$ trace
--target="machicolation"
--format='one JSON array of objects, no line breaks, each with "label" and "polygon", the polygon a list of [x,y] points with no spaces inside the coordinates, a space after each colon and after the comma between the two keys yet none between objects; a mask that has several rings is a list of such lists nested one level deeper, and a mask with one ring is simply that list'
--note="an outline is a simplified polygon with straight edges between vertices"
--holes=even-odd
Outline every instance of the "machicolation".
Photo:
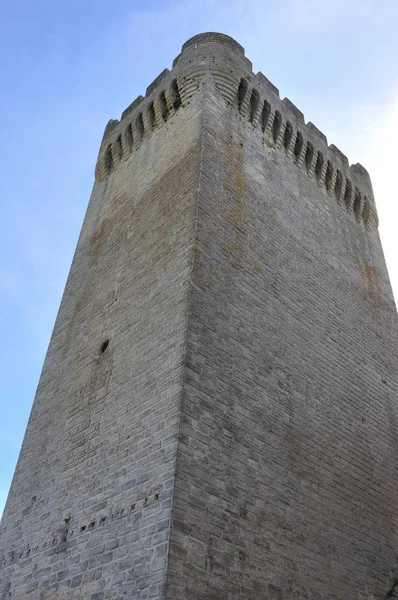
[{"label": "machicolation", "polygon": [[[236,74],[225,73],[214,65],[210,69],[217,87],[227,102],[252,124],[254,130],[258,130],[263,136],[263,145],[272,150],[281,152],[321,188],[370,232],[378,228],[378,219],[371,191],[361,189],[362,178],[369,178],[364,168],[358,164],[349,166],[347,157],[333,144],[328,146],[326,136],[310,122],[305,123],[303,113],[288,99],[280,99],[278,89],[260,72],[255,75],[251,72],[245,73],[236,81]],[[221,42],[235,51],[238,56],[244,57],[244,49],[232,39],[218,34],[202,34],[191,39],[182,47],[182,54],[175,59],[172,71],[165,69],[147,89],[146,97],[139,96],[123,113],[120,121],[110,121],[105,133],[96,168],[96,179],[103,182],[131,152],[138,150],[142,142],[188,102],[204,79],[205,67],[186,73],[179,72],[180,59],[189,48],[201,42]],[[251,68],[251,62],[244,58],[245,66]]]}]

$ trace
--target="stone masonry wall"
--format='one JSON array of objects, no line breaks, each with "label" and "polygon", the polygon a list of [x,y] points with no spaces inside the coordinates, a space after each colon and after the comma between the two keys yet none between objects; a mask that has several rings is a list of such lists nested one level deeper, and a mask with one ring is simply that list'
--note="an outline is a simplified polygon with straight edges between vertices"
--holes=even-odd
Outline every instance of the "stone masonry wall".
[{"label": "stone masonry wall", "polygon": [[205,109],[205,133],[191,302],[177,466],[167,598],[174,600],[243,600],[274,599],[343,600],[384,598],[398,574],[397,556],[398,408],[396,403],[398,382],[397,316],[378,235],[370,232],[328,190],[287,152],[282,139],[263,132],[248,110],[239,110],[239,98],[227,105],[214,84],[210,81]]},{"label": "stone masonry wall", "polygon": [[241,46],[230,37],[208,32],[186,41],[170,72],[166,68],[104,133],[95,170],[96,180],[39,385],[0,531],[0,600],[139,600],[150,598],[157,600],[382,600],[398,576],[397,545],[398,418],[397,399],[398,320],[377,231],[378,220],[370,178],[362,165],[353,165],[312,123],[305,123],[303,114],[261,73],[254,74]]},{"label": "stone masonry wall", "polygon": [[[15,600],[123,599],[162,598],[167,558],[183,359],[200,156],[202,109],[200,95],[190,105],[173,112],[134,148],[119,155],[117,167],[105,180],[96,182],[54,330],[4,516],[1,533],[0,578],[0,599]],[[109,339],[109,346],[101,353],[102,344]]]}]

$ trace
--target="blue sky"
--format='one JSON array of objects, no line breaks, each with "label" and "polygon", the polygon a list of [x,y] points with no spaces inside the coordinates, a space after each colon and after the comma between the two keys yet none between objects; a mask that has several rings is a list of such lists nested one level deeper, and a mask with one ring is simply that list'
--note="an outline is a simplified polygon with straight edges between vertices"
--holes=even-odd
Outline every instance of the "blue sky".
[{"label": "blue sky", "polygon": [[352,163],[361,162],[372,176],[380,222],[380,230],[396,298],[398,294],[397,192],[396,187],[398,120],[398,3],[394,0],[195,0],[153,1],[66,0],[57,3],[52,0],[3,0],[0,27],[0,122],[3,138],[0,150],[2,235],[0,239],[0,318],[2,337],[0,416],[0,513],[5,502],[54,321],[92,186],[95,161],[105,124],[111,118],[119,118],[121,113],[174,58],[185,40],[202,31],[220,31],[233,36],[243,45],[256,73],[259,69],[280,89],[281,97],[286,96],[346,154]]}]

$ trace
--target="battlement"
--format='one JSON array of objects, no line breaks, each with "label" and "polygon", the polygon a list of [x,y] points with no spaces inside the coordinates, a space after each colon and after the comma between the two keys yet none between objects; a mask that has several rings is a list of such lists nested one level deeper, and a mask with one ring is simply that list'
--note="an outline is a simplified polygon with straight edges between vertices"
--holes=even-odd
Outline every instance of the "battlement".
[{"label": "battlement", "polygon": [[119,164],[134,151],[139,149],[145,138],[149,136],[155,128],[159,127],[166,123],[170,116],[174,115],[182,105],[182,101],[177,78],[172,78],[169,70],[165,69],[148,87],[145,98],[140,94],[121,115],[121,120],[110,120],[105,130],[97,162],[95,175],[97,181],[103,181],[116,170]]},{"label": "battlement", "polygon": [[303,113],[287,98],[280,100],[279,96],[268,86],[262,73],[258,73],[250,83],[246,78],[242,78],[239,84],[237,96],[237,107],[242,116],[248,119],[251,124],[262,131],[267,145],[286,154],[298,168],[305,171],[312,180],[349,213],[354,215],[358,223],[363,223],[368,232],[377,230],[378,222],[369,175],[361,164],[349,165],[348,159],[334,144],[328,145],[326,136],[311,122],[305,123]]},{"label": "battlement", "polygon": [[180,53],[173,62],[172,70],[165,69],[147,88],[145,97],[140,96],[122,113],[120,121],[112,120],[107,125],[101,146],[96,168],[96,180],[102,182],[115,171],[120,163],[140,148],[141,144],[157,129],[161,127],[182,107],[186,106],[205,79],[206,73],[210,75],[216,88],[228,105],[233,107],[263,138],[264,145],[271,151],[283,153],[320,188],[365,227],[366,231],[371,232],[378,228],[378,220],[370,178],[363,166],[359,164],[349,165],[348,159],[334,144],[328,145],[327,138],[312,122],[305,122],[303,113],[287,98],[280,99],[279,90],[260,72],[254,75],[251,62],[245,57],[244,48],[232,38],[223,34],[210,32],[197,35],[185,42]]}]

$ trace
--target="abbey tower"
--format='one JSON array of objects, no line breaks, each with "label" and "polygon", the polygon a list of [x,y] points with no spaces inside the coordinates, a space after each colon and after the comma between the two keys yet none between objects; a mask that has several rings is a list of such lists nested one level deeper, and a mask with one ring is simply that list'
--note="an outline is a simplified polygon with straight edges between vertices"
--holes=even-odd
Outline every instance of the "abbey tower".
[{"label": "abbey tower", "polygon": [[94,187],[51,340],[1,526],[0,557],[0,600],[250,600],[373,600],[393,596],[398,575],[398,403],[398,320],[378,233],[378,222],[370,179],[364,167],[351,164],[301,112],[260,73],[255,76],[241,46],[228,36],[208,32],[188,40],[175,60],[121,116],[107,125],[97,161]]}]

